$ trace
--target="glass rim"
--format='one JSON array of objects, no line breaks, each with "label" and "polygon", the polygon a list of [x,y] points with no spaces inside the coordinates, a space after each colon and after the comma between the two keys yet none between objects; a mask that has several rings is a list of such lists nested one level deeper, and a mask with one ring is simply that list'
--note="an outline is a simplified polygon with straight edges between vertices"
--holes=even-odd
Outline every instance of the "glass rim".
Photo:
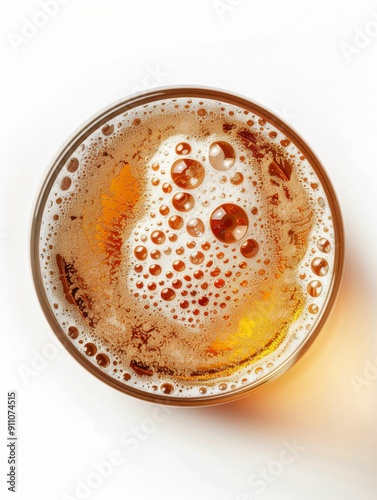
[{"label": "glass rim", "polygon": [[[112,387],[124,393],[145,401],[182,407],[191,407],[206,406],[233,401],[247,395],[276,378],[286,371],[302,357],[322,329],[334,305],[341,284],[344,262],[344,228],[339,203],[331,182],[321,162],[304,139],[296,131],[274,112],[254,101],[239,94],[211,87],[201,86],[182,86],[161,87],[132,95],[111,104],[98,112],[82,125],[66,140],[50,163],[38,189],[32,212],[32,219],[29,227],[30,257],[31,270],[35,289],[42,310],[51,328],[61,343],[76,360],[92,374]],[[39,247],[40,231],[44,207],[54,181],[68,159],[80,144],[102,125],[119,114],[140,105],[167,98],[171,99],[180,97],[214,99],[243,108],[259,115],[277,128],[293,141],[306,158],[318,177],[325,192],[333,217],[335,247],[333,274],[325,301],[316,322],[304,341],[276,368],[255,381],[228,393],[197,397],[177,397],[154,394],[126,385],[112,377],[94,365],[71,343],[54,315],[44,287],[40,262]]]}]

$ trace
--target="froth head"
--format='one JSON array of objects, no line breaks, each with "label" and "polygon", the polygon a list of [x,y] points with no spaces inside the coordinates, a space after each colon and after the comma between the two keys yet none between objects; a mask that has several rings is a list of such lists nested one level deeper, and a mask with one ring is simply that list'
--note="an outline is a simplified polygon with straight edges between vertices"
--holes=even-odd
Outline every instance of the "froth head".
[{"label": "froth head", "polygon": [[[325,197],[308,164],[291,141],[258,116],[229,104],[203,99],[168,99],[133,109],[111,120],[94,133],[68,163],[57,184],[64,193],[58,228],[52,228],[57,236],[53,246],[60,259],[59,275],[68,301],[99,338],[117,352],[123,363],[142,377],[168,373],[180,380],[212,379],[273,352],[287,337],[288,328],[306,311],[317,315],[320,306],[311,302],[324,296],[331,269],[331,260],[327,254],[330,235],[319,234],[326,209]],[[309,189],[321,191],[321,204],[309,193]],[[301,272],[305,264],[310,272]]]}]

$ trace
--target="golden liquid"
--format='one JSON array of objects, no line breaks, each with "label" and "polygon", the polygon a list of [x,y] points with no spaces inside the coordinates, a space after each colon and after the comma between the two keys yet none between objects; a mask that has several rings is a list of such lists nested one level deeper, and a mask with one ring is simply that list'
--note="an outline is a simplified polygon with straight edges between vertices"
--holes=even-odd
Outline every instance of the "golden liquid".
[{"label": "golden liquid", "polygon": [[[72,193],[59,204],[60,215],[53,240],[53,254],[59,279],[58,288],[63,290],[66,303],[80,314],[82,325],[135,377],[170,377],[169,380],[208,381],[230,374],[271,354],[284,342],[290,328],[301,317],[309,298],[319,297],[322,292],[322,279],[329,271],[329,262],[321,255],[314,255],[310,269],[313,277],[304,287],[298,273],[298,267],[308,252],[310,235],[316,227],[318,216],[311,195],[300,166],[303,159],[298,152],[289,150],[290,142],[287,138],[276,140],[277,133],[264,131],[265,123],[245,119],[246,112],[224,114],[221,104],[207,101],[196,112],[194,106],[168,104],[162,114],[163,103],[148,114],[142,110],[118,130],[111,124],[102,129],[102,142],[97,138],[88,146],[85,162],[72,158],[67,167],[68,172],[82,172],[72,185],[62,178],[61,189]],[[322,235],[315,251],[324,254],[330,251],[329,241]],[[104,368],[110,364],[108,354],[100,353],[97,363]],[[315,315],[319,307],[312,303],[309,310]],[[95,356],[91,345],[86,355]],[[70,326],[72,332],[76,334],[77,326]]]}]

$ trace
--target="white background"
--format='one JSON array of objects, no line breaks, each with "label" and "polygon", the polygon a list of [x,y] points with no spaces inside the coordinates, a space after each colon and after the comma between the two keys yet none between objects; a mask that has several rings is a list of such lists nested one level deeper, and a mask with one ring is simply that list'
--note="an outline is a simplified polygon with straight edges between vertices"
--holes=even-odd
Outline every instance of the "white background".
[{"label": "white background", "polygon": [[[1,356],[0,428],[1,468],[0,486],[2,499],[6,493],[6,391],[18,391],[18,498],[43,500],[80,498],[103,499],[167,500],[332,499],[376,500],[377,435],[376,256],[377,165],[376,152],[377,122],[377,1],[358,0],[190,0],[66,0],[57,6],[55,16],[41,16],[41,0],[0,0],[1,49],[1,148],[0,181],[1,323],[5,350]],[[323,162],[336,189],[343,211],[347,240],[347,254],[343,285],[335,309],[314,346],[289,372],[251,396],[234,403],[205,409],[172,409],[170,415],[156,414],[155,406],[118,393],[88,373],[62,349],[50,346],[57,343],[40,309],[33,289],[28,260],[28,226],[34,197],[49,162],[66,138],[94,113],[143,85],[204,84],[243,94],[277,112],[306,138]],[[123,461],[103,478],[96,473],[95,465],[105,461],[117,450]],[[27,21],[46,25],[26,29]],[[301,449],[289,455],[287,444]],[[259,478],[267,469],[268,479]],[[81,485],[89,480],[90,489]],[[138,431],[139,437],[128,439]]]}]

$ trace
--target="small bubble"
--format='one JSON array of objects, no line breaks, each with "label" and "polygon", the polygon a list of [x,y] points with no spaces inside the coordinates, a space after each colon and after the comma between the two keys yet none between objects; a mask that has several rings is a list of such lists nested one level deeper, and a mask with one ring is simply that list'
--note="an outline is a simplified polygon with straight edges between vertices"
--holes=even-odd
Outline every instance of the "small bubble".
[{"label": "small bubble", "polygon": [[109,367],[110,361],[108,356],[102,353],[99,353],[96,357],[97,364],[103,368]]},{"label": "small bubble", "polygon": [[72,182],[70,177],[66,176],[62,179],[60,186],[62,190],[68,190],[70,187]]},{"label": "small bubble", "polygon": [[241,246],[240,250],[242,255],[247,258],[251,258],[258,254],[259,249],[259,245],[258,244],[255,240],[251,239],[247,239]]},{"label": "small bubble", "polygon": [[152,276],[157,276],[161,273],[162,269],[160,265],[154,264],[149,267],[149,271]]},{"label": "small bubble", "polygon": [[223,288],[225,285],[225,281],[222,279],[218,279],[214,282],[214,286],[217,288]]},{"label": "small bubble", "polygon": [[170,301],[174,299],[176,295],[175,291],[172,289],[170,288],[166,288],[161,291],[161,298],[166,301]]},{"label": "small bubble", "polygon": [[320,251],[324,253],[329,253],[331,249],[331,245],[329,241],[325,238],[323,238],[323,237],[319,239],[317,245]]},{"label": "small bubble", "polygon": [[321,197],[319,197],[317,201],[318,201],[318,205],[322,208],[324,208],[325,204],[325,200]]},{"label": "small bubble", "polygon": [[328,263],[325,259],[319,257],[315,258],[314,258],[311,264],[311,268],[314,273],[318,276],[324,276],[328,273],[329,267]]},{"label": "small bubble", "polygon": [[199,237],[203,235],[205,229],[204,224],[200,219],[196,218],[189,220],[186,226],[187,231],[191,236],[195,237]]},{"label": "small bubble", "polygon": [[181,142],[177,144],[175,150],[177,154],[182,155],[186,155],[190,153],[191,151],[191,146],[186,142]]},{"label": "small bubble", "polygon": [[235,172],[230,179],[231,183],[234,185],[238,185],[242,184],[242,183],[244,179],[243,175],[239,172]]},{"label": "small bubble", "polygon": [[173,262],[172,266],[174,270],[178,272],[182,272],[186,267],[183,261],[179,260],[177,260]]},{"label": "small bubble", "polygon": [[108,136],[112,134],[114,130],[114,125],[110,125],[106,124],[102,129],[102,131],[103,135]]},{"label": "small bubble", "polygon": [[97,347],[92,343],[86,343],[84,347],[84,351],[86,355],[91,356],[95,355],[97,351]]},{"label": "small bubble", "polygon": [[190,256],[190,260],[192,263],[197,265],[202,263],[204,260],[204,255],[203,253],[199,251],[194,251]]},{"label": "small bubble", "polygon": [[177,230],[182,228],[183,226],[183,221],[182,217],[176,215],[171,217],[170,217],[168,221],[170,228]]},{"label": "small bubble", "polygon": [[227,389],[227,384],[225,383],[221,383],[221,385],[220,383],[218,387],[219,389],[219,390],[223,391]]},{"label": "small bubble", "polygon": [[151,237],[152,242],[159,245],[164,243],[165,241],[165,234],[161,231],[157,230],[152,232]]},{"label": "small bubble", "polygon": [[172,189],[172,188],[171,184],[167,183],[165,183],[162,185],[162,189],[164,193],[171,193]]},{"label": "small bubble", "polygon": [[73,157],[73,158],[70,159],[67,166],[67,170],[72,173],[76,171],[78,169],[79,165],[79,163],[77,159]]},{"label": "small bubble", "polygon": [[161,256],[161,252],[158,250],[153,250],[150,255],[151,255],[151,258],[155,260],[159,259]]},{"label": "small bubble", "polygon": [[235,153],[233,147],[229,143],[222,141],[219,141],[212,143],[209,149],[209,160],[212,167],[219,171],[223,171],[227,170],[232,167],[235,161]]},{"label": "small bubble", "polygon": [[168,383],[165,383],[160,386],[161,391],[165,394],[172,394],[170,393],[174,392],[174,386]]},{"label": "small bubble", "polygon": [[174,280],[172,283],[173,288],[178,289],[182,287],[182,282],[179,280]]},{"label": "small bubble", "polygon": [[309,312],[312,314],[316,314],[318,313],[319,307],[315,304],[310,304],[308,308]]},{"label": "small bubble", "polygon": [[135,257],[139,260],[144,260],[146,259],[148,254],[147,249],[143,246],[139,245],[134,249],[134,253]]},{"label": "small bubble", "polygon": [[78,338],[79,334],[78,329],[76,327],[72,326],[71,325],[68,329],[68,336],[72,339],[74,340]]},{"label": "small bubble", "polygon": [[314,297],[318,297],[321,293],[322,291],[322,286],[321,282],[317,280],[312,280],[307,286],[307,290],[310,296]]},{"label": "small bubble", "polygon": [[165,215],[169,214],[170,211],[169,207],[165,205],[161,205],[159,209],[160,214],[165,216]]},{"label": "small bubble", "polygon": [[192,195],[188,193],[181,192],[174,195],[173,198],[172,202],[175,209],[181,212],[186,212],[190,210],[194,207],[195,203],[195,199]]},{"label": "small bubble", "polygon": [[201,297],[198,301],[199,305],[204,306],[208,305],[209,301],[209,299],[208,298],[204,296],[205,297]]}]

